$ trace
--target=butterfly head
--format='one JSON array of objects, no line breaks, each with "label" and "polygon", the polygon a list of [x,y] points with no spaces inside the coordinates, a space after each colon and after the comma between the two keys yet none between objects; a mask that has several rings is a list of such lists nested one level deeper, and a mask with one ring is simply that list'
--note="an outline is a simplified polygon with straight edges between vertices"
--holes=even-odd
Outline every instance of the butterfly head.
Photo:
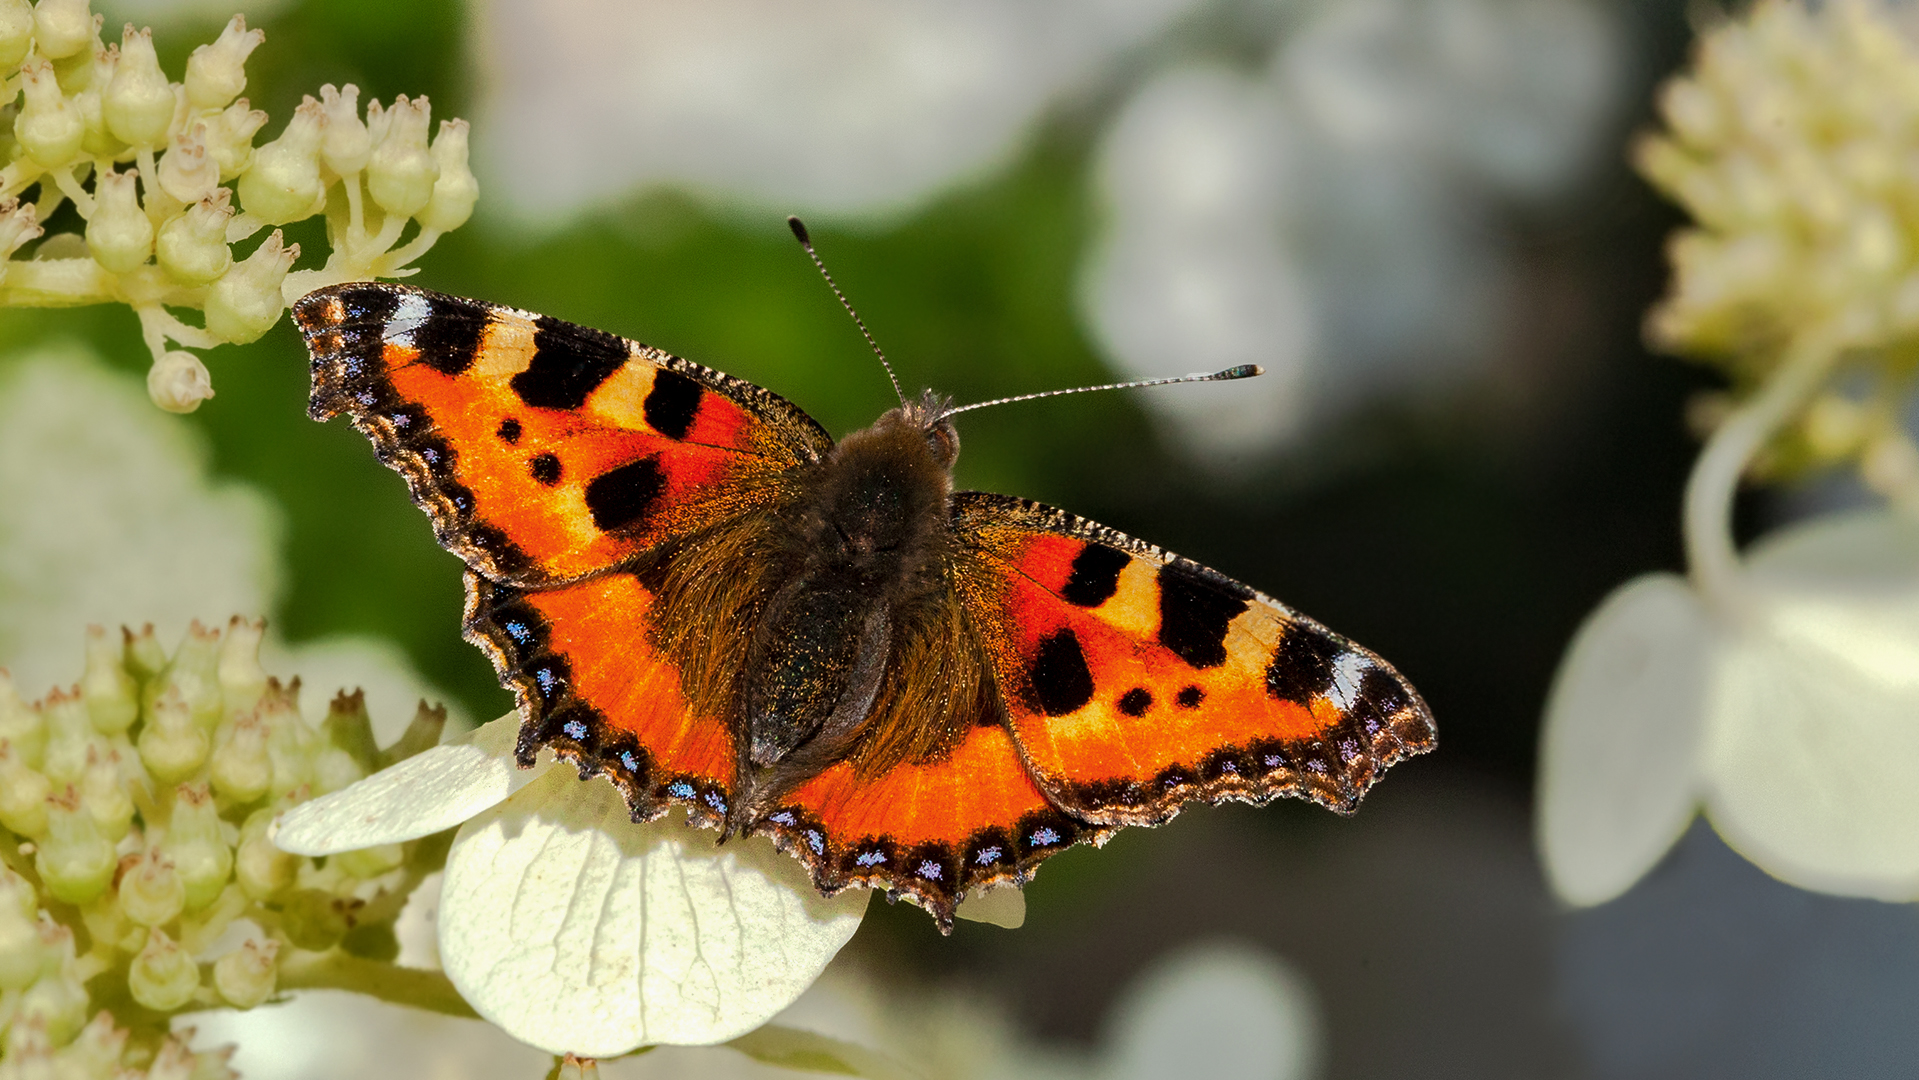
[{"label": "butterfly head", "polygon": [[928,389],[917,402],[908,402],[884,415],[874,427],[897,425],[919,430],[935,462],[943,469],[951,470],[959,452],[959,440],[956,428],[951,419],[952,411],[951,399],[936,394]]}]

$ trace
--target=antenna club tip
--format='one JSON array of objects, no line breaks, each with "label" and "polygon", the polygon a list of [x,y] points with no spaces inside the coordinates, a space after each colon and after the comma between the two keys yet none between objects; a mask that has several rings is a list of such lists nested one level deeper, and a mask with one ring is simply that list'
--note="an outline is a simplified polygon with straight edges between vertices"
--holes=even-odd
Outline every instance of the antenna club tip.
[{"label": "antenna club tip", "polygon": [[1256,377],[1264,374],[1264,368],[1256,363],[1232,367],[1219,373],[1219,378],[1233,380]]},{"label": "antenna club tip", "polygon": [[791,231],[802,244],[810,244],[810,236],[806,227],[797,216],[788,216],[786,220]]}]

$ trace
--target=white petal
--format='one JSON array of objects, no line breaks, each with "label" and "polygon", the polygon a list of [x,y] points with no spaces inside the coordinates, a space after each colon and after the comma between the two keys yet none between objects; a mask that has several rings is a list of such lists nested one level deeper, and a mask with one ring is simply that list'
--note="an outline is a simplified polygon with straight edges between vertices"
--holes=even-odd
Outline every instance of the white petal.
[{"label": "white petal", "polygon": [[490,722],[458,741],[431,748],[345,788],[289,809],[280,816],[271,839],[282,849],[299,855],[318,856],[413,839],[451,828],[500,803],[540,775],[553,762],[549,754],[532,770],[519,769],[512,758],[519,722],[517,712]]},{"label": "white petal", "polygon": [[598,1057],[618,1054],[647,1043],[711,1044],[751,1031],[799,996],[858,927],[869,894],[853,889],[829,900],[818,896],[802,866],[761,837],[716,844],[715,832],[687,827],[678,813],[644,825],[632,824],[622,798],[604,778],[582,783],[567,769],[555,769],[461,830],[448,857],[440,910],[440,946],[445,972],[476,1010],[510,1034],[543,1049]]},{"label": "white petal", "polygon": [[1258,946],[1247,943],[1212,943],[1186,947],[1158,961],[1132,984],[1115,1007],[1112,1020],[1110,1080],[1160,1080],[1169,1076],[1232,1077],[1241,1080],[1303,1080],[1318,1073],[1319,1024],[1310,984],[1296,971]]},{"label": "white petal", "polygon": [[1549,880],[1559,897],[1574,904],[1598,904],[1624,892],[1659,860],[1692,818],[1699,795],[1697,766],[1713,632],[1695,595],[1682,577],[1664,574],[1640,577],[1617,590],[1585,621],[1558,672],[1547,704],[1541,750],[1538,831]]},{"label": "white petal", "polygon": [[968,894],[957,907],[955,913],[957,918],[994,925],[1009,929],[1016,929],[1023,925],[1026,914],[1026,907],[1022,888],[1003,886],[982,891],[976,890]]},{"label": "white petal", "polygon": [[1919,899],[1919,709],[1919,528],[1882,512],[1825,520],[1787,532],[1752,558],[1760,611],[1726,651],[1715,675],[1706,758],[1711,819],[1729,843],[1768,872],[1802,888],[1890,900]]}]

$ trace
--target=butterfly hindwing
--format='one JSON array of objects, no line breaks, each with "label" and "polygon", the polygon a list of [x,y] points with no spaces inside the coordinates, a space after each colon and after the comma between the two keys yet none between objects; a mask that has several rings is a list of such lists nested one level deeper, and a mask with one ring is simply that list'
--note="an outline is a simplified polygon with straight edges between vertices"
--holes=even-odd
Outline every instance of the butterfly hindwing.
[{"label": "butterfly hindwing", "polygon": [[1284,794],[1304,797],[1347,813],[1389,765],[1436,745],[1431,713],[1410,685],[1379,657],[1223,575],[1094,523],[1028,500],[963,491],[954,497],[954,527],[973,554],[959,586],[979,625],[1006,701],[1008,725],[1036,784],[1055,805],[1096,826],[1165,822],[1188,800],[1262,802]]},{"label": "butterfly hindwing", "polygon": [[293,306],[313,358],[311,412],[319,420],[344,412],[373,442],[381,460],[404,475],[416,501],[429,513],[441,543],[491,580],[533,585],[572,580],[746,509],[762,498],[765,486],[796,465],[818,460],[832,442],[810,418],[786,401],[756,386],[610,334],[517,310],[394,284],[357,283],[316,291]]}]

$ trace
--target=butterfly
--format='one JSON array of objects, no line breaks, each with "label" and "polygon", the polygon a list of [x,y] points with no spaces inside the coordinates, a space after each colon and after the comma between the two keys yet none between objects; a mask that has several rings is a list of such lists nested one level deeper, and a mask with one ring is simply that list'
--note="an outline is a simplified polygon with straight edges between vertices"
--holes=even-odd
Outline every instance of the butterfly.
[{"label": "butterfly", "polygon": [[1101,843],[1121,826],[1163,824],[1187,802],[1302,797],[1347,814],[1388,766],[1436,745],[1432,714],[1414,689],[1381,658],[1276,601],[1202,565],[1064,511],[1016,497],[951,489],[959,441],[949,404],[928,393],[837,442],[801,409],[762,387],[608,333],[502,306],[396,284],[355,282],[307,294],[292,308],[311,355],[311,417],[348,416],[429,516],[438,541],[466,562],[464,636],[488,653],[523,717],[516,758],[528,767],[542,748],[617,785],[637,822],[677,807],[724,834],[765,834],[805,864],[822,894],[864,885],[918,902],[950,933],[955,906],[971,889],[1028,880],[1041,860],[1079,842]]}]

